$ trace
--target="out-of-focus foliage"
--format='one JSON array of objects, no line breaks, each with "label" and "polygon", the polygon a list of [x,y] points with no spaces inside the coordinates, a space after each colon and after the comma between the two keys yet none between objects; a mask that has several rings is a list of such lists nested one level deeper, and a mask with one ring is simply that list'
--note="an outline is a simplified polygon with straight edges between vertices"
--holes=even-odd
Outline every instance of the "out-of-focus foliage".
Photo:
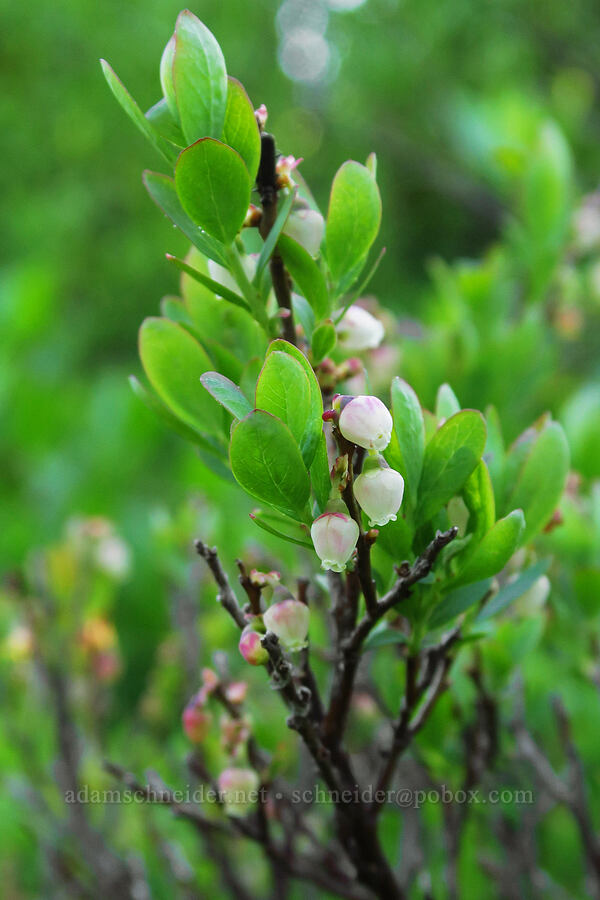
[{"label": "out-of-focus foliage", "polygon": [[[597,187],[600,170],[597,37],[600,13],[593,0],[566,4],[509,0],[475,9],[464,0],[441,4],[428,0],[367,0],[350,12],[324,0],[207,0],[194,10],[211,27],[255,104],[269,103],[269,126],[285,152],[304,157],[303,168],[323,208],[332,175],[347,155],[363,160],[375,148],[384,209],[382,236],[388,252],[370,288],[390,313],[389,332],[398,331],[400,355],[383,349],[374,355],[375,388],[400,373],[432,408],[439,385],[448,381],[465,407],[496,405],[508,444],[541,412],[549,409],[567,429],[576,477],[561,504],[562,524],[538,540],[539,557],[555,554],[550,598],[537,618],[523,603],[485,652],[493,688],[509,696],[508,672],[522,662],[529,724],[562,763],[547,695],[557,689],[568,706],[594,801],[600,790],[594,723],[599,705],[591,683],[597,677],[600,570],[598,522],[599,430],[600,233],[597,204],[580,199]],[[164,249],[183,257],[188,245],[156,211],[138,180],[141,167],[160,168],[160,160],[130,128],[106,88],[96,60],[106,55],[146,109],[161,95],[155,65],[181,4],[172,2],[12,4],[2,3],[0,123],[3,139],[0,299],[0,463],[2,471],[2,570],[12,570],[31,557],[31,547],[58,545],[65,521],[74,513],[111,516],[130,547],[131,565],[119,584],[98,572],[85,602],[66,605],[64,626],[76,676],[89,689],[77,635],[87,618],[114,621],[118,650],[106,694],[80,710],[82,727],[101,731],[84,756],[86,780],[107,788],[98,747],[140,769],[152,764],[168,779],[186,780],[175,761],[186,753],[178,716],[198,672],[185,672],[182,627],[171,619],[179,591],[203,587],[189,582],[190,540],[201,528],[230,564],[243,551],[263,567],[290,565],[294,552],[261,533],[262,552],[238,491],[210,473],[184,442],[156,423],[126,386],[127,374],[137,372],[136,333],[141,318],[157,313],[160,297],[178,292],[177,277],[164,260]],[[24,758],[54,810],[59,802],[44,773],[54,756],[53,726],[42,696],[17,657],[27,642],[24,610],[16,609],[9,586],[1,608],[3,635],[14,635],[2,660],[2,698],[12,714],[4,717],[0,759],[12,786],[2,794],[1,874],[15,897],[39,894],[46,878],[37,847],[45,820],[33,817],[18,776]],[[557,808],[541,824],[540,839],[549,876],[573,896],[584,896],[579,836]],[[468,672],[462,672],[422,737],[422,750],[442,781],[453,782],[452,722],[466,715],[473,698]],[[134,805],[120,809],[116,846],[126,853],[133,843],[147,859],[157,896],[169,896],[171,886],[154,857],[154,842]],[[263,688],[260,738],[292,767],[290,736]],[[201,649],[230,643],[228,625],[204,588]],[[461,861],[464,897],[476,896],[485,889],[467,840]],[[160,812],[161,822],[196,861],[196,846],[185,829]],[[207,861],[195,866],[196,890],[214,893],[215,874]],[[191,483],[203,497],[193,513],[183,504]],[[392,649],[381,664],[400,674]],[[437,735],[445,729],[449,744],[442,755]],[[241,524],[234,535],[229,526],[232,510]],[[396,821],[389,820],[389,843],[396,841]],[[69,566],[63,546],[57,576]],[[489,855],[498,850],[487,828]]]}]

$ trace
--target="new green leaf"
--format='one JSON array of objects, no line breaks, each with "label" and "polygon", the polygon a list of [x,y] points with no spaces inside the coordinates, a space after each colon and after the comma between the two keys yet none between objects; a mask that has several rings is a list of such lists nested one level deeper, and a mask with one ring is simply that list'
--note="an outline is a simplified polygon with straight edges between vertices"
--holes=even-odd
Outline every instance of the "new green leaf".
[{"label": "new green leaf", "polygon": [[410,385],[396,376],[392,383],[391,392],[392,410],[395,432],[402,464],[401,473],[405,479],[405,489],[413,507],[416,505],[418,487],[421,476],[425,447],[425,432],[423,416],[420,404],[416,394]]},{"label": "new green leaf", "polygon": [[282,233],[279,240],[279,250],[289,273],[296,285],[298,290],[310,304],[318,320],[327,316],[330,311],[329,296],[325,279],[318,265],[305,248],[292,238]]},{"label": "new green leaf", "polygon": [[254,410],[236,426],[232,435],[230,447],[230,457],[233,474],[240,485],[251,495],[261,502],[266,503],[295,519],[301,518],[310,494],[310,480],[298,446],[290,430],[281,420],[262,410]]},{"label": "new green leaf", "polygon": [[326,224],[326,255],[333,280],[347,289],[360,272],[369,251],[378,233],[381,219],[381,199],[377,185],[370,171],[364,166],[354,161],[347,161],[339,169],[333,181]]},{"label": "new green leaf", "polygon": [[461,491],[467,479],[478,463],[485,447],[486,429],[484,420],[480,413],[474,410],[463,410],[450,418],[439,428],[426,446],[419,490],[417,520],[422,523],[428,520],[437,512],[455,495]]},{"label": "new green leaf", "polygon": [[560,500],[569,470],[569,449],[563,429],[557,422],[549,422],[538,435],[525,460],[512,490],[508,496],[508,505],[523,509],[526,525],[519,543],[524,544],[537,534],[549,521]]},{"label": "new green leaf", "polygon": [[235,418],[242,419],[252,411],[250,404],[238,386],[225,376],[217,372],[210,371],[203,374],[200,379],[201,383],[214,399],[232,414]]},{"label": "new green leaf", "polygon": [[227,101],[222,138],[223,142],[238,152],[244,161],[248,170],[250,179],[253,183],[257,173],[261,150],[260,134],[251,102],[242,84],[236,78],[228,77]]},{"label": "new green leaf", "polygon": [[521,535],[525,527],[525,519],[521,510],[514,510],[507,516],[497,522],[483,538],[465,567],[459,574],[453,585],[466,584],[492,576],[500,572],[507,563],[517,548]]},{"label": "new green leaf", "polygon": [[175,167],[175,186],[183,208],[193,221],[221,243],[230,244],[241,228],[249,206],[251,183],[245,163],[237,152],[220,141],[204,137],[182,152]]},{"label": "new green leaf", "polygon": [[315,420],[312,414],[309,380],[301,364],[286,352],[276,351],[267,356],[257,383],[255,404],[257,409],[265,410],[278,418],[288,426],[301,452],[306,466],[310,466],[316,449],[318,434],[323,426],[320,419]]},{"label": "new green leaf", "polygon": [[211,367],[211,361],[201,345],[180,325],[168,319],[148,318],[142,324],[139,335],[139,352],[146,375],[159,396],[174,414],[189,426],[201,432],[221,436],[223,429],[223,413],[219,406],[206,392],[199,383],[200,376]]},{"label": "new green leaf", "polygon": [[174,91],[183,133],[189,145],[203,137],[219,138],[223,130],[227,100],[227,79],[225,63],[220,46],[208,28],[187,9],[178,15],[175,32],[175,45],[171,62]]}]

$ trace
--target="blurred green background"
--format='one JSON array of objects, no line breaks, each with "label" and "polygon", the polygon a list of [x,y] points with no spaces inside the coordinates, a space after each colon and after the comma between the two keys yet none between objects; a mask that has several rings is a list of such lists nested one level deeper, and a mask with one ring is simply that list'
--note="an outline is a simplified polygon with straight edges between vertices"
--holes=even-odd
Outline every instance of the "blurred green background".
[{"label": "blurred green background", "polygon": [[[345,157],[362,160],[375,149],[384,208],[381,240],[388,250],[370,289],[395,316],[400,355],[391,374],[402,374],[430,405],[440,382],[449,381],[464,406],[496,403],[509,441],[547,408],[567,426],[576,468],[586,480],[599,476],[599,412],[600,235],[574,235],[572,220],[582,196],[598,187],[600,168],[600,8],[595,0],[494,0],[488,3],[423,0],[208,0],[192,7],[220,41],[230,72],[242,81],[255,105],[267,103],[270,127],[283,151],[305,158],[301,170],[324,209],[332,176]],[[121,709],[132,708],[142,691],[168,619],[164,553],[155,541],[158,510],[178,510],[192,489],[210,500],[182,529],[183,563],[192,556],[186,543],[198,520],[210,540],[221,540],[229,562],[257,539],[248,525],[233,536],[227,528],[230,511],[247,509],[237,492],[208,475],[189,447],[158,424],[130,393],[126,375],[139,370],[135,337],[142,317],[156,312],[161,296],[177,291],[177,277],[164,260],[164,252],[185,253],[185,243],[155,208],[142,187],[140,170],[162,166],[113,101],[97,62],[105,56],[145,110],[159,98],[158,61],[180,6],[170,0],[32,3],[24,6],[2,0],[0,126],[2,140],[0,248],[1,570],[20,566],[32,547],[55,542],[72,514],[109,516],[133,549],[134,567],[119,593],[116,614],[125,670],[118,693]],[[598,548],[585,546],[586,527],[571,510],[575,523],[565,543],[552,537],[553,549],[587,565]]]}]

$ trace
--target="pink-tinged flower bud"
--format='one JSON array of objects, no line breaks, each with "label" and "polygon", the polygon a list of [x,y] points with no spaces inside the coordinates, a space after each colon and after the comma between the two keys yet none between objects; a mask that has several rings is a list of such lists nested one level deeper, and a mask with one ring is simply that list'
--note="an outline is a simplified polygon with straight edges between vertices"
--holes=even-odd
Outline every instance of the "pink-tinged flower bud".
[{"label": "pink-tinged flower bud", "polygon": [[392,416],[384,404],[377,397],[361,395],[354,398],[344,406],[340,414],[339,423],[339,428],[343,436],[349,441],[368,450],[384,450],[390,442],[393,425]]},{"label": "pink-tinged flower bud", "polygon": [[261,646],[261,639],[262,635],[256,631],[252,625],[248,625],[244,629],[240,638],[239,645],[239,650],[241,654],[248,663],[256,666],[263,665],[268,661],[269,657],[268,652]]},{"label": "pink-tinged flower bud", "polygon": [[182,721],[184,730],[188,738],[194,743],[198,743],[202,742],[209,732],[212,721],[212,714],[208,711],[201,708],[192,700],[185,708],[182,715]]},{"label": "pink-tinged flower bud", "polygon": [[296,185],[291,176],[292,171],[299,166],[303,159],[294,157],[290,155],[285,157],[281,156],[277,161],[276,166],[277,184],[278,188],[292,188]]},{"label": "pink-tinged flower bud", "polygon": [[349,516],[346,505],[340,500],[330,503],[323,514],[313,521],[311,529],[311,536],[317,554],[321,560],[321,567],[326,570],[330,569],[336,572],[342,572],[353,553],[359,534],[358,524]]},{"label": "pink-tinged flower bud", "polygon": [[267,121],[268,115],[268,111],[266,106],[263,102],[254,112],[255,116],[260,131],[264,130]]},{"label": "pink-tinged flower bud", "polygon": [[377,460],[366,460],[363,471],[355,480],[353,487],[354,495],[359,504],[368,517],[370,526],[384,526],[390,521],[395,521],[403,498],[404,488],[404,480],[401,474],[387,466],[381,457]]},{"label": "pink-tinged flower bud", "polygon": [[218,787],[224,803],[226,813],[233,817],[244,817],[258,799],[257,794],[259,783],[257,774],[252,769],[227,768],[218,776]]},{"label": "pink-tinged flower bud", "polygon": [[[381,321],[376,318],[364,308],[358,305],[351,305],[346,312],[336,327],[339,345],[344,349],[350,351],[361,351],[378,347],[384,336],[384,327]],[[341,311],[339,310],[333,316],[335,320]]]},{"label": "pink-tinged flower bud", "polygon": [[316,210],[306,208],[293,210],[288,219],[284,228],[284,233],[302,245],[307,252],[313,257],[318,257],[325,230],[325,222],[323,216]]},{"label": "pink-tinged flower bud", "polygon": [[237,704],[241,704],[245,699],[247,694],[248,686],[247,682],[241,681],[235,681],[237,682],[232,682],[225,688],[225,696],[230,703]]},{"label": "pink-tinged flower bud", "polygon": [[279,638],[281,644],[286,650],[293,651],[299,650],[306,646],[309,626],[309,610],[305,603],[292,599],[287,599],[269,606],[263,617],[265,627]]}]

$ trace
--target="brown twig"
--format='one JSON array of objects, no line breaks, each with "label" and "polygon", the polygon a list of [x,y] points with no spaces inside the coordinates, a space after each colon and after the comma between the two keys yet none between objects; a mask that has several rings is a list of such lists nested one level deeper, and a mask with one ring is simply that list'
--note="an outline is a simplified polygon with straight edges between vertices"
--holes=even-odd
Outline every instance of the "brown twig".
[{"label": "brown twig", "polygon": [[[277,218],[278,194],[278,188],[276,176],[276,160],[275,141],[271,134],[263,132],[261,136],[261,155],[259,169],[257,177],[257,185],[261,199],[262,213],[259,229],[262,239],[266,240],[274,225]],[[278,304],[283,313],[282,318],[283,337],[295,346],[296,342],[296,335],[292,303],[291,282],[280,253],[276,245],[269,261],[269,266],[273,287]]]},{"label": "brown twig", "polygon": [[209,567],[219,589],[217,596],[217,600],[230,615],[241,630],[247,623],[231,586],[228,577],[223,568],[218,556],[216,548],[210,548],[200,540],[196,540],[194,544],[196,551],[206,562]]}]

